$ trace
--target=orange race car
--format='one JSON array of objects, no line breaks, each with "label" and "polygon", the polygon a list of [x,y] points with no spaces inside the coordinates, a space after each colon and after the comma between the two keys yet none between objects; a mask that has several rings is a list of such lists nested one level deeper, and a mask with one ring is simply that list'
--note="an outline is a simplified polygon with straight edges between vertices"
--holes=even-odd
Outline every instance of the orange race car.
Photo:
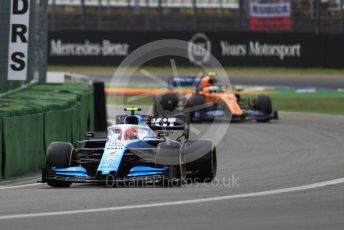
[{"label": "orange race car", "polygon": [[[214,75],[209,74],[201,77],[183,76],[185,77],[171,77],[168,82],[171,92],[156,97],[155,100],[154,112],[157,114],[173,114],[183,112],[188,113],[191,122],[196,122],[216,120],[225,120],[236,121],[255,120],[259,122],[268,122],[272,119],[278,119],[278,112],[272,110],[272,103],[270,97],[265,95],[258,95],[251,101],[243,100],[240,95],[241,91],[233,91],[226,86],[220,84],[217,80]],[[182,95],[173,90],[178,87],[191,87],[189,86],[195,87],[194,93],[189,95]]]}]

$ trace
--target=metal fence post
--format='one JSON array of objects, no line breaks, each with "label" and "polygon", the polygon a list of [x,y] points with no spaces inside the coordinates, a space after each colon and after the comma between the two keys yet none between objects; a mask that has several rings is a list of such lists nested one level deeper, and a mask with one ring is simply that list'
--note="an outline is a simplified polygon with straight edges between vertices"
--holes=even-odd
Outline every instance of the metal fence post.
[{"label": "metal fence post", "polygon": [[249,31],[250,29],[250,0],[243,0],[241,1],[240,2],[240,21],[239,30],[245,31],[245,30]]},{"label": "metal fence post", "polygon": [[85,29],[85,21],[84,23],[85,17],[85,0],[81,0],[80,10],[80,14],[81,14],[79,18],[80,20],[80,29],[83,30]]},{"label": "metal fence post", "polygon": [[320,0],[316,0],[315,12],[316,18],[316,31],[314,32],[319,33],[320,33],[320,19],[321,21],[320,16]]},{"label": "metal fence post", "polygon": [[162,0],[158,0],[158,15],[157,26],[157,30],[160,31],[161,29],[162,12]]},{"label": "metal fence post", "polygon": [[51,6],[51,16],[50,20],[51,30],[54,31],[55,31],[56,15],[56,0],[53,0]]},{"label": "metal fence post", "polygon": [[295,23],[293,22],[297,21],[295,19],[296,17],[295,16],[296,12],[295,14],[297,7],[295,1],[292,1],[290,2],[291,6],[291,16],[290,14],[291,19],[291,23],[292,23],[291,27],[291,31],[295,31],[295,25],[294,27]]},{"label": "metal fence post", "polygon": [[197,9],[197,0],[193,0],[192,2],[193,6],[193,11],[192,9],[193,17],[193,30],[196,31],[197,29],[197,18],[198,14]]},{"label": "metal fence post", "polygon": [[47,50],[48,44],[48,1],[40,1],[40,6],[39,15],[40,21],[39,19],[40,27],[39,25],[40,31],[40,37],[39,35],[40,40],[39,42],[41,55],[40,56],[39,67],[40,65],[39,72],[39,82],[46,82],[47,67],[48,57],[48,48]]},{"label": "metal fence post", "polygon": [[97,16],[97,19],[98,29],[101,29],[102,27],[102,7],[101,9],[102,5],[102,0],[98,0]]},{"label": "metal fence post", "polygon": [[243,18],[245,14],[244,7],[245,2],[246,1],[242,0],[240,1],[239,2],[239,10],[240,18]]},{"label": "metal fence post", "polygon": [[107,2],[106,11],[107,14],[110,14],[111,13],[111,9],[110,0],[105,1]]},{"label": "metal fence post", "polygon": [[[36,47],[37,44],[34,39],[35,39],[35,35],[36,29],[37,24],[35,14],[36,16],[37,8],[36,1],[31,1],[30,4],[29,28],[29,33],[28,38],[29,36],[28,45],[28,51],[27,56],[28,54],[27,63],[27,80],[31,81],[34,77],[36,70],[35,71],[36,65],[36,60],[38,57],[35,52],[38,47]],[[23,84],[23,82],[20,83]],[[37,80],[39,79],[34,79]]]},{"label": "metal fence post", "polygon": [[340,0],[340,10],[341,24],[341,32],[343,32],[344,30],[344,13],[343,8],[344,0]]},{"label": "metal fence post", "polygon": [[10,7],[10,1],[0,1],[0,94],[5,92],[8,88],[7,74],[8,56],[9,33]]},{"label": "metal fence post", "polygon": [[150,24],[149,20],[150,22],[149,17],[150,17],[149,12],[149,0],[145,0],[145,29],[148,30],[150,29]]},{"label": "metal fence post", "polygon": [[314,1],[316,0],[309,0],[309,5],[310,5],[309,9],[310,19],[312,19],[313,21],[315,13]]}]

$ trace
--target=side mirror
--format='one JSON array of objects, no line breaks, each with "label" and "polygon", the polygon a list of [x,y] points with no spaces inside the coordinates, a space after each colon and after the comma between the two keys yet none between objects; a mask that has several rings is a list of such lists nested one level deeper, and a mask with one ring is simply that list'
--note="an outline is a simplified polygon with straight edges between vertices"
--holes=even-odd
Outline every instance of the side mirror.
[{"label": "side mirror", "polygon": [[85,137],[89,138],[93,138],[95,134],[93,133],[95,132],[86,132],[85,135]]}]

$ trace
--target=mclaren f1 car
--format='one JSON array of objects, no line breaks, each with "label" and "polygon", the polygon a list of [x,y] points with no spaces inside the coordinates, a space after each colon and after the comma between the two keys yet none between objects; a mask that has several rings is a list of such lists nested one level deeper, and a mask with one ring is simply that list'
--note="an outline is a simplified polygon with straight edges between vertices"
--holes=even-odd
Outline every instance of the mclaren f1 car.
[{"label": "mclaren f1 car", "polygon": [[[115,125],[108,127],[108,133],[106,138],[95,138],[93,133],[86,133],[87,138],[75,144],[60,142],[53,142],[48,147],[46,155],[46,163],[42,170],[42,181],[53,187],[68,187],[73,183],[101,183],[113,186],[129,183],[141,183],[160,184],[166,186],[179,185],[186,181],[211,182],[216,174],[216,146],[209,140],[189,140],[189,126],[185,115],[177,114],[172,117],[158,117],[147,115],[141,115],[137,113],[141,109],[135,108],[127,108],[130,114],[117,116]],[[172,132],[179,134],[173,139],[168,135]]]},{"label": "mclaren f1 car", "polygon": [[[186,76],[184,77],[171,77],[168,82],[170,92],[155,97],[154,106],[154,114],[173,114],[182,111],[188,114],[191,122],[198,122],[216,120],[242,121],[255,120],[258,122],[268,122],[273,119],[278,119],[278,111],[273,111],[271,99],[268,95],[256,95],[252,101],[244,100],[241,95],[241,91],[234,91],[228,87],[220,84],[216,79],[215,76],[209,75],[205,75],[201,77]],[[175,89],[178,87],[193,87],[195,88],[192,94],[182,95]]]}]

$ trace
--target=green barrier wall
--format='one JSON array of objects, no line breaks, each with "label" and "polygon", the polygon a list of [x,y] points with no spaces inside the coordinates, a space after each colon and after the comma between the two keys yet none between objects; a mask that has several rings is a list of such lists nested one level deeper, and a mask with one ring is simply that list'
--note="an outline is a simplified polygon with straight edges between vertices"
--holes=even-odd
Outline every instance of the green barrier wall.
[{"label": "green barrier wall", "polygon": [[2,132],[2,120],[0,116],[0,180],[1,180],[3,176],[2,173],[3,164],[2,160],[3,156],[3,152],[2,135],[3,137]]},{"label": "green barrier wall", "polygon": [[57,141],[58,142],[72,142],[72,129],[73,113],[72,109],[68,110],[63,110],[47,112],[45,114],[45,119],[44,123],[45,131],[45,145],[46,147],[50,144],[49,143]]},{"label": "green barrier wall", "polygon": [[5,162],[4,175],[6,178],[23,174],[38,169],[42,162],[44,156],[43,135],[43,124],[44,115],[43,113],[37,114],[21,116],[5,117],[3,119],[3,129],[5,156],[4,164]]},{"label": "green barrier wall", "polygon": [[93,90],[91,85],[85,84],[69,83],[67,84],[36,84],[17,92],[5,96],[0,99],[0,179],[19,175],[38,170],[44,163],[46,149],[49,143],[55,141],[75,142],[83,138],[85,131],[94,131],[93,106]]}]

